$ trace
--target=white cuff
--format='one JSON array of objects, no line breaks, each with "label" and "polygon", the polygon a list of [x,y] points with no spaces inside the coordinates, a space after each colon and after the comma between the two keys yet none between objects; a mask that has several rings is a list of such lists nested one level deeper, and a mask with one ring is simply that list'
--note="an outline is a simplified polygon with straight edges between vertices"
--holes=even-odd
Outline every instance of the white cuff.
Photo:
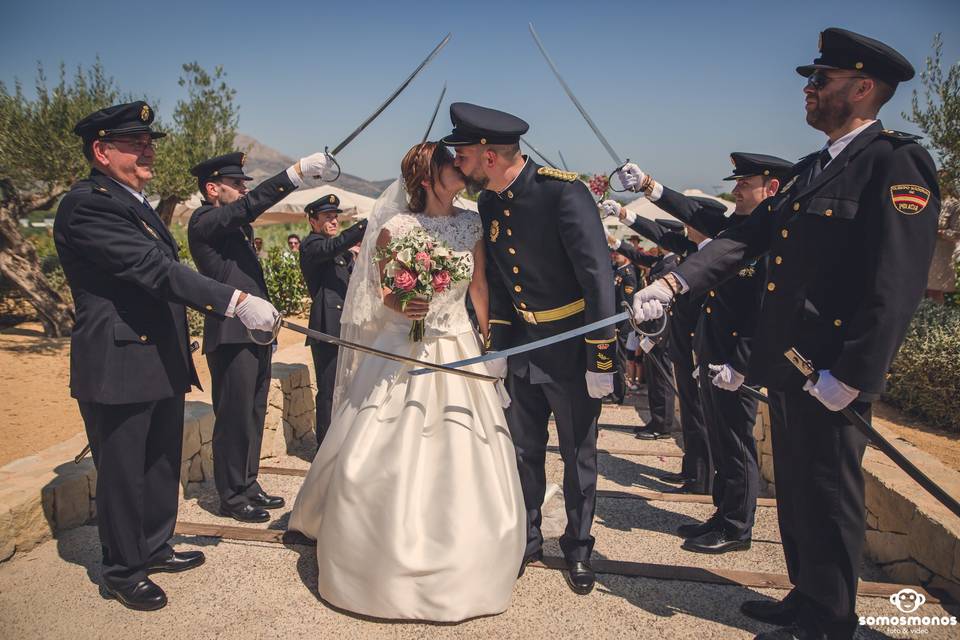
[{"label": "white cuff", "polygon": [[647,197],[648,201],[655,202],[661,198],[663,191],[663,185],[658,182],[654,181],[654,186],[651,191],[651,192]]},{"label": "white cuff", "polygon": [[239,298],[242,293],[239,289],[235,290],[227,307],[224,314],[226,317],[230,318],[234,317],[235,313],[235,309]]},{"label": "white cuff", "polygon": [[304,182],[303,180],[297,171],[296,167],[298,162],[292,165],[287,169],[286,173],[291,182],[298,188],[304,186]]},{"label": "white cuff", "polygon": [[625,212],[625,217],[624,221],[629,225],[632,225],[636,220],[636,213],[632,211],[627,209]]},{"label": "white cuff", "polygon": [[690,288],[686,281],[678,274],[674,272],[671,272],[677,281],[680,286],[680,293],[686,293]]}]

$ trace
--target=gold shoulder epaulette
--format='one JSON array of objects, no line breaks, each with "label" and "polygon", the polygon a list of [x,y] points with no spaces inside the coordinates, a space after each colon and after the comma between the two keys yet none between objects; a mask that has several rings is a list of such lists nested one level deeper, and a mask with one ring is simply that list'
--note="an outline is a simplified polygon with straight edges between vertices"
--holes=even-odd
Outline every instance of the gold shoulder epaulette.
[{"label": "gold shoulder epaulette", "polygon": [[93,191],[99,193],[103,195],[110,195],[110,193],[108,189],[100,185],[96,185],[93,187]]},{"label": "gold shoulder epaulette", "polygon": [[543,176],[555,179],[569,182],[573,182],[578,178],[578,174],[574,172],[563,171],[549,167],[539,167],[537,174]]},{"label": "gold shoulder epaulette", "polygon": [[881,135],[896,140],[906,142],[913,142],[921,139],[921,136],[893,130],[885,129],[881,131]]}]

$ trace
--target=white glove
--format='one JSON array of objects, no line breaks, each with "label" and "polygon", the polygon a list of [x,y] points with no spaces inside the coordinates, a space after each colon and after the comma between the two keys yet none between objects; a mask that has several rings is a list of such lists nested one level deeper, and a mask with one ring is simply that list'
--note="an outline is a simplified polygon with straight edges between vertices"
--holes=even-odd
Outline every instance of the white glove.
[{"label": "white glove", "polygon": [[615,201],[610,199],[608,199],[601,202],[599,206],[605,217],[611,217],[619,219],[621,205]]},{"label": "white glove", "polygon": [[708,366],[711,376],[712,384],[721,389],[728,391],[735,391],[744,383],[744,376],[731,367],[729,364],[719,365],[709,364]]},{"label": "white glove", "polygon": [[633,301],[633,308],[634,318],[637,323],[661,317],[663,313],[663,308],[671,302],[674,296],[673,292],[662,278],[636,292]]},{"label": "white glove", "polygon": [[587,390],[591,398],[600,399],[612,393],[614,389],[614,373],[603,373],[587,371],[585,375]]},{"label": "white glove", "polygon": [[637,192],[640,191],[640,186],[646,177],[646,175],[635,163],[628,163],[617,171],[617,175],[624,188]]},{"label": "white glove", "polygon": [[321,183],[331,181],[337,174],[337,170],[336,166],[329,156],[323,152],[319,152],[300,159],[298,162],[300,173],[305,184],[312,186],[319,186]]},{"label": "white glove", "polygon": [[493,376],[502,379],[506,378],[508,370],[507,358],[498,358],[484,362],[487,370],[487,375]]},{"label": "white glove", "polygon": [[829,370],[820,370],[818,379],[815,384],[808,380],[803,386],[803,390],[807,391],[827,408],[832,411],[839,411],[846,407],[859,395],[859,391],[845,384],[834,377]]},{"label": "white glove", "polygon": [[242,301],[237,303],[234,312],[235,316],[241,321],[246,328],[257,331],[272,332],[279,316],[278,312],[270,302],[261,298],[248,294]]}]

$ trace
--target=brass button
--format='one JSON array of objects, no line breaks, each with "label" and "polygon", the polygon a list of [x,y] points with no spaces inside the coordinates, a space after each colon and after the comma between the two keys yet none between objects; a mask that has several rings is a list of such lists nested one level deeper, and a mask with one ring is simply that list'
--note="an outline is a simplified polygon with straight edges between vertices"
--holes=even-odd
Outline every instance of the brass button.
[{"label": "brass button", "polygon": [[503,215],[507,217],[511,216],[510,215],[510,211],[507,209],[506,208],[503,212]]},{"label": "brass button", "polygon": [[825,216],[830,217],[834,214],[833,213],[832,209],[827,209],[824,213]]},{"label": "brass button", "polygon": [[779,265],[783,263],[782,262],[783,260],[781,256],[776,256],[774,262],[775,260],[775,264]]},{"label": "brass button", "polygon": [[781,235],[784,239],[788,238],[789,234],[788,230],[785,228],[781,230]]},{"label": "brass button", "polygon": [[694,337],[695,333],[694,335],[694,332],[690,332],[690,337]]},{"label": "brass button", "polygon": [[283,186],[278,186],[278,191],[283,192],[285,190]]},{"label": "brass button", "polygon": [[793,205],[793,210],[795,211],[799,211],[800,207],[800,204],[797,202],[796,201]]},{"label": "brass button", "polygon": [[511,269],[514,274],[518,274],[519,272],[519,267],[515,266]]},{"label": "brass button", "polygon": [[772,205],[768,205],[768,212],[772,212]]},{"label": "brass button", "polygon": [[507,235],[508,236],[512,236],[512,230],[508,228],[506,231]]},{"label": "brass button", "polygon": [[512,191],[508,189],[507,193],[507,197],[511,200],[514,196]]},{"label": "brass button", "polygon": [[342,306],[338,304],[337,306],[336,304],[336,308],[339,309],[337,310],[342,309]]},{"label": "brass button", "polygon": [[213,310],[213,306],[209,304],[205,306],[205,308],[207,311],[211,311]]},{"label": "brass button", "polygon": [[714,290],[710,290],[709,292],[709,296],[711,297],[715,297],[716,296],[716,292]]},{"label": "brass button", "polygon": [[775,290],[776,286],[775,283],[771,282],[767,284],[767,290],[771,292]]},{"label": "brass button", "polygon": [[527,307],[527,305],[525,303],[521,302],[520,304],[520,308],[522,309],[526,309]]},{"label": "brass button", "polygon": [[149,338],[145,335],[142,335],[139,337],[142,342],[146,342],[148,339]]},{"label": "brass button", "polygon": [[842,324],[842,320],[840,319],[836,319],[834,320],[834,324],[836,327],[840,327]]},{"label": "brass button", "polygon": [[514,291],[518,293],[522,291],[522,287],[519,285],[515,285],[514,287]]},{"label": "brass button", "polygon": [[515,255],[516,254],[516,250],[514,248],[510,247],[508,250],[508,251],[511,255]]},{"label": "brass button", "polygon": [[707,314],[711,314],[712,312],[712,311],[711,307],[707,306],[706,308],[705,306],[705,311]]},{"label": "brass button", "polygon": [[736,331],[732,331],[731,334],[734,338],[735,337],[738,335],[738,332]]}]

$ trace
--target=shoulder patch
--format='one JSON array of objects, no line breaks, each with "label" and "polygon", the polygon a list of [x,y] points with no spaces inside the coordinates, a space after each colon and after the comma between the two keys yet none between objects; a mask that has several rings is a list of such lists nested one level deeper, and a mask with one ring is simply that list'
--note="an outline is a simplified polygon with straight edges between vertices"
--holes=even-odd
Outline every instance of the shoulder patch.
[{"label": "shoulder patch", "polygon": [[915,142],[923,138],[916,135],[898,131],[886,129],[883,129],[880,134],[884,137],[902,142]]},{"label": "shoulder patch", "polygon": [[573,182],[578,178],[578,174],[574,172],[563,171],[547,167],[541,167],[537,170],[538,175],[558,180],[569,182]]},{"label": "shoulder patch", "polygon": [[931,194],[930,190],[918,185],[912,184],[897,184],[890,187],[891,200],[894,207],[901,213],[907,215],[915,215],[921,212],[926,206],[929,201]]}]

